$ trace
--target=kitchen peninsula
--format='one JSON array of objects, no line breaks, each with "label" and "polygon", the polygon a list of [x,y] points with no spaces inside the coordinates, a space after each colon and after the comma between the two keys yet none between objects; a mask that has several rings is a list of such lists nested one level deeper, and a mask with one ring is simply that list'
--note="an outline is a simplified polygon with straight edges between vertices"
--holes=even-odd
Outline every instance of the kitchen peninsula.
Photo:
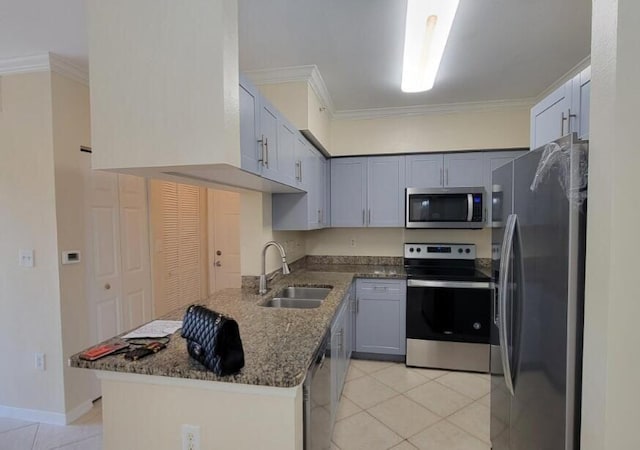
[{"label": "kitchen peninsula", "polygon": [[[219,377],[188,357],[184,340],[175,332],[165,350],[138,361],[126,361],[122,355],[109,356],[93,362],[81,360],[77,354],[71,357],[70,364],[74,367],[96,370],[102,383],[104,434],[104,449],[135,448],[180,449],[181,425],[194,425],[200,427],[200,448],[269,449],[303,449],[303,399],[302,384],[316,351],[356,277],[379,278],[405,278],[402,266],[346,265],[308,266],[276,281],[266,295],[260,296],[253,290],[227,289],[216,293],[203,303],[210,308],[233,317],[238,321],[245,354],[245,366],[238,375]],[[311,309],[266,308],[260,305],[273,296],[278,289],[288,285],[332,287],[331,291],[319,308]],[[181,319],[185,308],[180,308],[162,318]],[[117,336],[107,342],[121,341]]]}]

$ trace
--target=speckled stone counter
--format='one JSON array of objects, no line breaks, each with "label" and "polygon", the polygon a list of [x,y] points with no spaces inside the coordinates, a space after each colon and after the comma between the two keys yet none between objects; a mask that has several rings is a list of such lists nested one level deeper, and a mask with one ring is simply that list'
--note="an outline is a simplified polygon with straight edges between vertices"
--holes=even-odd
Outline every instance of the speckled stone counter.
[{"label": "speckled stone counter", "polygon": [[[245,354],[245,366],[239,374],[223,377],[218,377],[190,358],[187,352],[185,340],[180,337],[179,331],[173,335],[166,349],[138,361],[126,361],[123,355],[113,355],[91,362],[80,359],[77,354],[70,358],[70,366],[75,367],[108,371],[225,382],[278,387],[293,387],[303,382],[308,367],[340,304],[355,277],[380,278],[405,278],[403,266],[336,265],[311,266],[276,280],[270,287],[270,291],[262,297],[246,289],[228,289],[220,291],[201,303],[214,310],[229,315],[238,321]],[[332,291],[318,309],[268,308],[259,305],[273,297],[278,290],[286,285],[332,287]],[[182,319],[185,307],[165,315],[162,319],[177,320]],[[105,342],[118,342],[123,340],[116,337]]]}]

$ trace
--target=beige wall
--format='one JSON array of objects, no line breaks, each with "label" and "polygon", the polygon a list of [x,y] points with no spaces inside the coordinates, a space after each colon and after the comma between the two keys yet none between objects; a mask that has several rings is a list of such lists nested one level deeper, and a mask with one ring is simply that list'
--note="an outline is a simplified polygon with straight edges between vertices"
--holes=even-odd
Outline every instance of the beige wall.
[{"label": "beige wall", "polygon": [[[51,86],[51,78],[48,72],[0,77],[1,100],[0,125],[0,203],[2,210],[0,217],[0,353],[4,362],[0,365],[0,405],[11,407],[60,412],[64,411],[63,369],[64,365],[61,334],[61,321],[54,169]],[[35,250],[35,268],[18,267],[18,252],[20,248]],[[34,366],[34,352],[44,352],[47,357],[47,371],[37,371]]]},{"label": "beige wall", "polygon": [[635,0],[595,0],[593,6],[589,197],[584,352],[582,450],[640,449],[640,434],[638,430],[637,408],[640,403],[640,353],[638,349],[637,320],[640,315],[640,287],[637,270],[637,256],[640,252],[638,229],[640,218],[637,196],[640,161],[637,140],[637,108],[640,103],[638,49],[640,45],[640,30],[637,26],[637,19],[640,15],[640,4]]},{"label": "beige wall", "polygon": [[444,113],[359,120],[334,120],[332,123],[330,152],[332,156],[367,154],[424,152],[435,152],[455,150],[515,148],[529,147],[530,107],[475,112]]},{"label": "beige wall", "polygon": [[[272,217],[271,194],[248,191],[240,193],[241,209],[241,274],[249,276],[259,275],[261,271],[261,253],[263,244],[271,240],[275,240],[284,246],[287,256],[287,261],[290,263],[305,256],[305,233],[293,231],[272,231]],[[270,248],[267,253],[266,269],[268,273],[281,267],[279,254],[275,248]]]},{"label": "beige wall", "polygon": [[90,154],[79,151],[80,146],[91,146],[89,91],[88,86],[51,72],[52,94],[53,144],[54,158],[58,253],[67,250],[79,251],[81,255],[81,264],[63,265],[58,257],[60,286],[64,375],[65,410],[69,411],[92,399],[91,394],[96,391],[97,379],[93,373],[68,367],[66,361],[72,355],[91,345],[85,268],[87,255],[85,244],[85,202],[86,182],[90,172]]},{"label": "beige wall", "polygon": [[[306,237],[306,253],[310,255],[337,255],[360,256],[402,256],[404,242],[420,242],[469,243],[477,245],[477,258],[491,258],[491,229],[475,230],[407,230],[403,228],[336,228],[307,232]],[[351,243],[352,239],[356,241],[356,246],[352,247]]]}]

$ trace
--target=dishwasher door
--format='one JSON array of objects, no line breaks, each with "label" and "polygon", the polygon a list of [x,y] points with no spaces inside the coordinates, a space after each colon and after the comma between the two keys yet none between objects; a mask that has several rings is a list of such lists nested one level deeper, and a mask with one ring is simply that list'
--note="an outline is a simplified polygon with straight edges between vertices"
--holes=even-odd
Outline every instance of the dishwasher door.
[{"label": "dishwasher door", "polygon": [[327,332],[307,373],[303,386],[303,394],[304,402],[303,406],[304,420],[304,450],[324,450],[330,448],[331,438],[331,383],[331,359],[329,345],[329,332]]}]

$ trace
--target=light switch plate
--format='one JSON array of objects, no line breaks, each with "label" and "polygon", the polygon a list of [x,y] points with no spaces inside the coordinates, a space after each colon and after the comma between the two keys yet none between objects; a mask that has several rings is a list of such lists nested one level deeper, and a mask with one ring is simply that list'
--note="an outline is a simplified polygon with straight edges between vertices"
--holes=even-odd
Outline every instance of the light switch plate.
[{"label": "light switch plate", "polygon": [[33,268],[34,266],[34,249],[19,249],[18,262],[20,267]]}]

